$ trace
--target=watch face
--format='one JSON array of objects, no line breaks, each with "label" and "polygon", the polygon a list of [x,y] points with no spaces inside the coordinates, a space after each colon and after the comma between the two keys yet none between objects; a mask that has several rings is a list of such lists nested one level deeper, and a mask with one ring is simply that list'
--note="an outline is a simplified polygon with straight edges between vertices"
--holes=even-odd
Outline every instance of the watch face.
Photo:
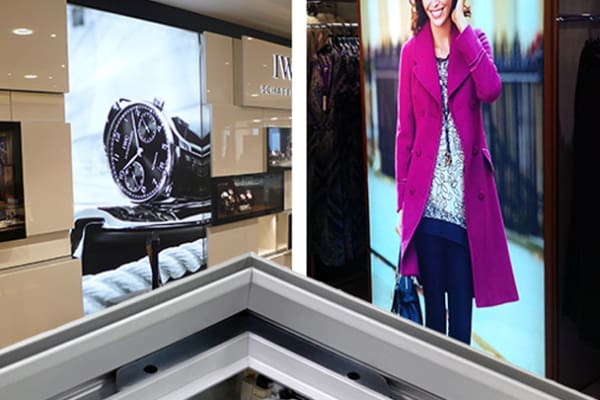
[{"label": "watch face", "polygon": [[135,202],[150,202],[160,197],[164,192],[171,170],[173,157],[172,152],[172,134],[165,120],[152,105],[144,103],[135,103],[126,107],[119,113],[113,122],[108,133],[106,149],[112,177],[122,192]]}]

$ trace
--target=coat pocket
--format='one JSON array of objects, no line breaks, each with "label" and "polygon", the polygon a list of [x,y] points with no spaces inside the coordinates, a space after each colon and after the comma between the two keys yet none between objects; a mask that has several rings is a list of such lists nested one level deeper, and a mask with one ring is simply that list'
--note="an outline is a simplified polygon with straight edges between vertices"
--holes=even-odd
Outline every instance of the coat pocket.
[{"label": "coat pocket", "polygon": [[494,166],[492,160],[491,155],[488,149],[486,148],[482,148],[481,151],[482,154],[485,161],[485,162],[492,173],[494,173]]}]

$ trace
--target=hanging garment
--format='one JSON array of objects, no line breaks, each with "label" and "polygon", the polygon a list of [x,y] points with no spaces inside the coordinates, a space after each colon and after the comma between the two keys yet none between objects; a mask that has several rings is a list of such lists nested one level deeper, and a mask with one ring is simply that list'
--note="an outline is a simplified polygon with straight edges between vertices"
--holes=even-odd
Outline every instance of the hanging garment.
[{"label": "hanging garment", "polygon": [[366,219],[366,185],[362,125],[362,113],[357,38],[354,39],[355,47],[349,42],[336,39],[331,35],[320,47],[308,44],[317,53],[309,54],[308,75],[308,183],[309,251],[327,266],[341,266],[355,259],[358,254],[367,254]]},{"label": "hanging garment", "polygon": [[564,303],[566,314],[575,322],[581,339],[594,346],[600,348],[600,320],[598,311],[600,307],[600,270],[597,250],[598,242],[596,233],[600,225],[600,216],[598,209],[597,189],[600,166],[597,160],[600,147],[600,136],[598,132],[600,128],[600,58],[600,40],[589,40],[582,50],[580,57],[575,96],[575,104],[574,137],[573,141],[574,151],[572,218],[569,237]]}]

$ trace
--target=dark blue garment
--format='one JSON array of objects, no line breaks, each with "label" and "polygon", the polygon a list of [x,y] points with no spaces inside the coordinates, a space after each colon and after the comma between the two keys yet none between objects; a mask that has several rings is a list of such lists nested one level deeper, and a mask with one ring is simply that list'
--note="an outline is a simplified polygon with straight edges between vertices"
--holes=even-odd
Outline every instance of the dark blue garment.
[{"label": "dark blue garment", "polygon": [[[441,224],[434,228],[443,235],[425,233],[428,229],[418,230],[415,236],[415,241],[419,263],[419,280],[423,287],[425,303],[425,326],[468,344],[470,344],[472,319],[473,288],[470,256],[468,248],[458,242],[464,242],[465,237],[455,235],[458,231],[453,231],[451,227],[444,226]],[[448,293],[448,333],[446,327],[446,308],[445,293]],[[427,227],[432,229],[432,224]],[[456,225],[457,229],[463,229]],[[450,227],[450,231],[444,229]]]},{"label": "dark blue garment", "polygon": [[441,237],[454,242],[467,248],[468,250],[468,242],[467,233],[465,229],[458,225],[453,223],[442,220],[431,218],[422,218],[416,232]]}]

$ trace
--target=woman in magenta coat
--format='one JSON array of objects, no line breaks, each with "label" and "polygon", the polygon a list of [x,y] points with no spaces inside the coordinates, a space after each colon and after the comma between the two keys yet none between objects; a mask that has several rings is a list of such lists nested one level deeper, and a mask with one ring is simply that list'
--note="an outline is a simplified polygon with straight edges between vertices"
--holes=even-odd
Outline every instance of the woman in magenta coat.
[{"label": "woman in magenta coat", "polygon": [[410,0],[413,7],[413,37],[403,45],[400,60],[398,98],[398,115],[395,157],[396,164],[397,206],[399,217],[398,231],[402,237],[400,270],[403,275],[418,276],[424,290],[426,326],[443,333],[447,333],[445,293],[448,297],[448,335],[470,344],[473,296],[478,307],[487,307],[518,300],[494,178],[494,167],[485,139],[480,103],[496,101],[501,92],[501,81],[492,58],[490,46],[484,33],[471,27],[464,16],[471,11],[461,0]]}]

